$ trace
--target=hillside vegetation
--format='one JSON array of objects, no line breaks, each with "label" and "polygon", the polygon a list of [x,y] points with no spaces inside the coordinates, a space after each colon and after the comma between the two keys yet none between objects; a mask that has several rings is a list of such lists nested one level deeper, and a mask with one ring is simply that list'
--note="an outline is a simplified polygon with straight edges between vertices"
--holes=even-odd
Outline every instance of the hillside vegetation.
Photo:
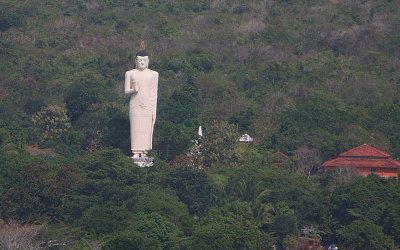
[{"label": "hillside vegetation", "polygon": [[[360,178],[347,171],[325,173],[319,169],[322,162],[361,143],[368,143],[388,152],[395,158],[400,157],[400,2],[391,0],[263,0],[92,0],[47,0],[0,1],[0,173],[1,217],[8,222],[44,225],[35,241],[52,247],[48,240],[58,240],[61,249],[89,249],[97,244],[105,249],[128,249],[134,245],[147,249],[264,249],[275,244],[279,247],[295,245],[298,232],[304,226],[321,236],[323,244],[337,243],[352,249],[389,249],[400,244],[400,185],[398,180],[384,180],[375,176]],[[156,162],[154,168],[140,169],[128,159],[130,143],[129,138],[128,100],[123,93],[124,72],[134,67],[134,55],[143,39],[150,57],[150,68],[160,73],[158,109],[153,152]],[[237,137],[247,132],[258,142],[256,146],[238,144]],[[199,148],[194,146],[200,124],[206,131]],[[277,163],[275,151],[290,156],[286,161]]]}]

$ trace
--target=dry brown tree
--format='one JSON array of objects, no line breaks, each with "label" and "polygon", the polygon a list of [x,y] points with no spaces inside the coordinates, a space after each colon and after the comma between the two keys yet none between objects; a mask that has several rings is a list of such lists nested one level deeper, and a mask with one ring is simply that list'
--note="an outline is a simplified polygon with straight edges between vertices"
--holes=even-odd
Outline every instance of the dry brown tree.
[{"label": "dry brown tree", "polygon": [[34,238],[36,236],[43,226],[44,225],[35,225],[29,224],[23,225],[19,224],[15,221],[11,221],[5,222],[2,220],[0,220],[0,249],[9,250],[24,250],[39,249],[39,242],[36,242]]}]

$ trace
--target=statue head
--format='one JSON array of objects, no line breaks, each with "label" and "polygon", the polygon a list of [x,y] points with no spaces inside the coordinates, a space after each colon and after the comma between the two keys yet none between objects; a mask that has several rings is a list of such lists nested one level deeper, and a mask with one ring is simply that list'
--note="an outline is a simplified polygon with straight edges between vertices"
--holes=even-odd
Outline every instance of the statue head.
[{"label": "statue head", "polygon": [[147,68],[148,68],[149,60],[148,54],[143,50],[140,50],[136,55],[136,68],[139,70],[143,70]]}]

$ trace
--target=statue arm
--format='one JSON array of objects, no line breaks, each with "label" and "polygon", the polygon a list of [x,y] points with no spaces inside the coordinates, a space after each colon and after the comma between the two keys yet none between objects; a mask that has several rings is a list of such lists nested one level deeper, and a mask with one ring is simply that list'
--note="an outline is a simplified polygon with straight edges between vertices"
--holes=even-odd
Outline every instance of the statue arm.
[{"label": "statue arm", "polygon": [[130,73],[128,70],[125,74],[125,95],[130,95],[136,92],[138,91],[134,89],[132,89],[131,84]]}]

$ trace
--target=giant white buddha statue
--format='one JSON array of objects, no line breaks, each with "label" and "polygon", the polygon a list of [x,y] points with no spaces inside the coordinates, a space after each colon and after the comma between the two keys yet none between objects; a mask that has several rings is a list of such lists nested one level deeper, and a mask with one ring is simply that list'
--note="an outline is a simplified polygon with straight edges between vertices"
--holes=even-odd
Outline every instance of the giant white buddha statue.
[{"label": "giant white buddha statue", "polygon": [[154,126],[156,118],[157,97],[158,87],[158,80],[159,76],[158,72],[148,69],[149,61],[148,55],[144,50],[144,43],[142,42],[140,51],[136,55],[136,68],[128,71],[125,74],[125,95],[130,95],[129,109],[130,131],[132,158],[137,158],[146,157],[146,152],[152,149],[152,141]]}]

